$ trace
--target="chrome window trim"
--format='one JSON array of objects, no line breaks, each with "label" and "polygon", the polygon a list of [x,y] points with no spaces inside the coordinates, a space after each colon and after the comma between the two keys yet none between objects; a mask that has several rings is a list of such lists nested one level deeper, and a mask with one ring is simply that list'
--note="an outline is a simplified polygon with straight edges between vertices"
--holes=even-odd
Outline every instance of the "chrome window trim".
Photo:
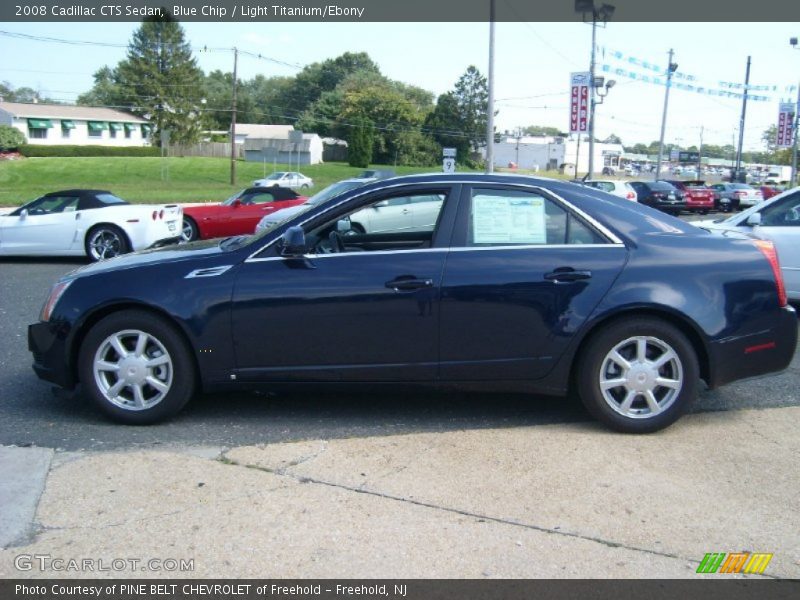
[{"label": "chrome window trim", "polygon": [[[539,245],[514,245],[500,246],[441,248],[410,249],[406,250],[363,251],[325,254],[304,254],[302,258],[312,260],[329,258],[359,256],[371,256],[393,254],[432,253],[467,252],[480,251],[554,249],[614,249],[625,248],[622,244],[543,244]],[[288,260],[292,257],[277,256],[271,257],[248,259],[244,262],[262,262],[282,260]]]},{"label": "chrome window trim", "polygon": [[[530,184],[493,181],[469,180],[438,180],[433,182],[410,182],[404,181],[382,187],[378,190],[367,190],[328,206],[322,211],[298,223],[299,226],[303,226],[312,219],[331,211],[341,205],[357,198],[377,191],[381,192],[400,187],[405,187],[417,185],[478,185],[491,188],[492,185],[511,186],[529,189],[550,197],[554,198],[583,218],[609,240],[610,244],[572,244],[550,245],[510,246],[478,247],[452,248],[409,250],[378,251],[385,253],[443,250],[461,251],[468,250],[549,248],[558,247],[613,247],[624,246],[622,240],[615,234],[595,219],[556,193],[540,186]],[[276,238],[249,255],[244,262],[260,262],[273,259],[285,260],[285,257],[270,257],[263,259],[255,258],[257,254],[265,251],[277,242],[281,238]],[[362,252],[335,253],[341,255],[363,254]],[[310,254],[305,256],[310,257],[331,256]],[[374,256],[377,251],[368,252]]]}]

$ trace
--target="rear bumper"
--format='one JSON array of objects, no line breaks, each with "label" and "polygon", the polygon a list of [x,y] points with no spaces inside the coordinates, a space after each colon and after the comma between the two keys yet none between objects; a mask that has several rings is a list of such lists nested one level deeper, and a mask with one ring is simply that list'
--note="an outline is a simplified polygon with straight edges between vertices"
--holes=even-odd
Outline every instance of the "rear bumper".
[{"label": "rear bumper", "polygon": [[718,340],[710,344],[709,350],[712,367],[710,377],[709,386],[713,388],[738,380],[785,370],[791,362],[796,349],[798,334],[797,314],[791,306],[780,308],[770,328],[752,334],[741,336],[733,336]]},{"label": "rear bumper", "polygon": [[76,382],[69,365],[66,350],[67,327],[51,322],[39,322],[28,326],[28,347],[33,356],[33,369],[39,378],[67,389],[75,388]]}]

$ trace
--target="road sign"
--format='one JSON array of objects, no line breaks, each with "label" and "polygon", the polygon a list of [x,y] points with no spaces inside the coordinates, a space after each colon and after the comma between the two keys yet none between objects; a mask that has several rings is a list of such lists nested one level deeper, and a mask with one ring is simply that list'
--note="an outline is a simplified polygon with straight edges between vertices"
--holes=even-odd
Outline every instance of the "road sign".
[{"label": "road sign", "polygon": [[446,173],[451,174],[455,172],[455,158],[443,158],[443,172]]},{"label": "road sign", "polygon": [[455,159],[456,157],[456,148],[443,148],[443,158],[451,158]]},{"label": "road sign", "polygon": [[589,91],[591,76],[589,72],[573,72],[570,77],[570,96],[571,100],[570,119],[570,133],[584,133],[588,131],[589,97]]},{"label": "road sign", "polygon": [[687,151],[680,151],[678,154],[678,161],[682,163],[698,163],[700,160],[699,152]]},{"label": "road sign", "polygon": [[793,103],[781,103],[779,106],[779,117],[777,129],[776,145],[781,148],[793,147],[793,129],[795,117],[795,107]]}]

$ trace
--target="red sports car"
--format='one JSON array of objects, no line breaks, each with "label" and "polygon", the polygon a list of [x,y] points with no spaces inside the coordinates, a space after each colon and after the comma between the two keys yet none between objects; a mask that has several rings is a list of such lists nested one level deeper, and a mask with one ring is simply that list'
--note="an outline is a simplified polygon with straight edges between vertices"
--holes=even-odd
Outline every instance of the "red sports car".
[{"label": "red sports car", "polygon": [[667,181],[685,193],[686,210],[702,214],[706,214],[714,208],[714,191],[706,186],[705,181],[695,180],[680,181],[678,180],[669,180]]},{"label": "red sports car", "polygon": [[299,195],[291,189],[279,187],[252,187],[238,192],[223,202],[194,205],[185,205],[183,211],[183,219],[182,240],[187,241],[254,233],[257,223],[265,216],[275,211],[304,203],[308,198]]}]

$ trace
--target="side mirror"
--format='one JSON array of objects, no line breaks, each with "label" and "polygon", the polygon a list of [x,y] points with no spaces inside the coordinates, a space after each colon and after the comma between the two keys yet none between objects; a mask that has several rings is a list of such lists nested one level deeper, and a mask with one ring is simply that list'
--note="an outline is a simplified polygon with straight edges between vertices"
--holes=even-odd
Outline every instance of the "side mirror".
[{"label": "side mirror", "polygon": [[23,209],[20,213],[20,219],[25,219],[28,215],[29,214],[27,209]]},{"label": "side mirror", "polygon": [[302,227],[298,226],[293,226],[286,230],[281,239],[281,248],[280,252],[283,257],[302,257],[305,253],[307,249],[305,237]]},{"label": "side mirror", "polygon": [[337,221],[337,233],[344,234],[352,230],[352,226],[349,217],[347,217]]},{"label": "side mirror", "polygon": [[761,225],[762,220],[762,216],[760,212],[754,212],[747,218],[746,223],[747,225],[752,227]]},{"label": "side mirror", "polygon": [[233,208],[237,208],[241,206],[242,203],[240,199],[236,198],[232,203],[232,206]]},{"label": "side mirror", "polygon": [[389,204],[388,200],[383,200],[372,205],[373,209],[375,209],[388,206]]}]

